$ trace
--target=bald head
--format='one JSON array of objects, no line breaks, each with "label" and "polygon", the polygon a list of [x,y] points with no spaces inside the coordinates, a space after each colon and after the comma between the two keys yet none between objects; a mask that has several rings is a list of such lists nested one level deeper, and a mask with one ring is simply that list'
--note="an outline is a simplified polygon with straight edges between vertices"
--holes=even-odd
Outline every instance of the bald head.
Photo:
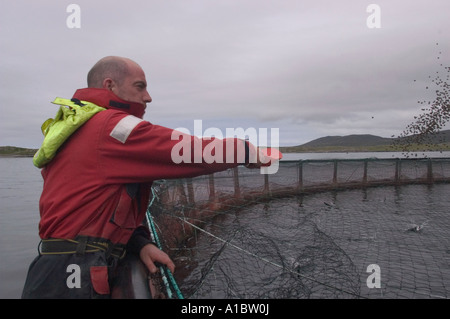
[{"label": "bald head", "polygon": [[87,81],[88,87],[93,88],[102,88],[104,79],[109,78],[115,82],[120,85],[122,84],[124,79],[130,74],[130,64],[136,64],[135,62],[127,58],[120,57],[114,56],[109,56],[103,58],[96,63],[89,72],[87,77]]},{"label": "bald head", "polygon": [[138,64],[130,59],[116,56],[109,56],[103,58],[96,63],[89,72],[87,77],[88,87],[91,88],[100,88],[110,90],[117,96],[123,100],[143,104],[144,111],[146,107],[146,104],[153,100],[147,90],[147,83],[144,71],[142,69]]}]

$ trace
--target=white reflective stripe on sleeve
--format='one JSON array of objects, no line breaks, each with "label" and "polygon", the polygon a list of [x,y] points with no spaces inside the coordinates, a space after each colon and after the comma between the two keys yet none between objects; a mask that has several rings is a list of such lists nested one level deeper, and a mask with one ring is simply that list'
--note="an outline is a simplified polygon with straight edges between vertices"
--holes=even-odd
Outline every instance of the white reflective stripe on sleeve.
[{"label": "white reflective stripe on sleeve", "polygon": [[139,123],[143,121],[143,120],[139,118],[132,115],[128,115],[121,119],[110,133],[110,136],[123,143],[125,143],[128,138],[128,137],[133,130]]}]

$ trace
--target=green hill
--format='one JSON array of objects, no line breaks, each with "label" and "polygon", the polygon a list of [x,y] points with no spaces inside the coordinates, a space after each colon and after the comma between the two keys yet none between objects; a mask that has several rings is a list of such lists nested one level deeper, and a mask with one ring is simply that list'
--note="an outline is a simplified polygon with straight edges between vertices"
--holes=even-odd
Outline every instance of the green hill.
[{"label": "green hill", "polygon": [[[367,152],[390,151],[404,151],[401,145],[394,143],[401,141],[399,138],[386,138],[368,134],[356,135],[338,136],[330,136],[322,137],[301,145],[289,147],[280,147],[281,151],[286,153],[293,152]],[[450,130],[445,130],[436,135],[431,137],[428,144],[414,144],[407,148],[411,151],[446,151],[450,150]]]}]

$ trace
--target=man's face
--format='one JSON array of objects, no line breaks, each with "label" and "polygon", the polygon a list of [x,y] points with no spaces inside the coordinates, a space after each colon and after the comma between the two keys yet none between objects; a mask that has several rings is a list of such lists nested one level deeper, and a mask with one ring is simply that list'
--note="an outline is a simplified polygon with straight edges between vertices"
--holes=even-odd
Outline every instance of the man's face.
[{"label": "man's face", "polygon": [[144,109],[146,108],[146,104],[151,102],[152,99],[147,90],[147,84],[144,72],[139,65],[130,62],[129,69],[129,75],[123,79],[121,86],[114,82],[112,90],[117,96],[124,100],[131,102],[135,102],[143,104]]}]

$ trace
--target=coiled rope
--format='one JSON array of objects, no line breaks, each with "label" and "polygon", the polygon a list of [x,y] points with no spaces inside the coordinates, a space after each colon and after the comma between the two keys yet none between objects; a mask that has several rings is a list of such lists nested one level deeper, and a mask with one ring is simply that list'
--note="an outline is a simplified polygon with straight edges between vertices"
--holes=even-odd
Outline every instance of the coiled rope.
[{"label": "coiled rope", "polygon": [[365,299],[367,298],[348,290],[334,286],[305,275],[298,272],[293,269],[287,268],[266,258],[258,256],[258,255],[251,252],[243,248],[233,244],[195,225],[183,218],[177,217],[181,220],[187,224],[217,240],[221,241],[226,245],[234,248],[248,255],[256,258],[266,263],[276,267],[282,269],[286,270],[298,276],[334,290],[338,290],[340,291],[359,298]]}]

